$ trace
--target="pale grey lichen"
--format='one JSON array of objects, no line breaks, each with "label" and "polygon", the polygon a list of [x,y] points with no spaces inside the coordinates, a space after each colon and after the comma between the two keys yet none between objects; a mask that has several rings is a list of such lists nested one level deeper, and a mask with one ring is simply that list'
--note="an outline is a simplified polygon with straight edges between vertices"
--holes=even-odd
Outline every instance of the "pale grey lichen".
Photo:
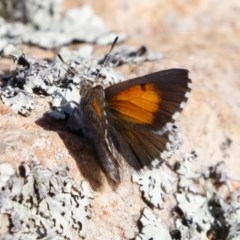
[{"label": "pale grey lichen", "polygon": [[[35,162],[29,165],[24,164],[20,167],[21,171],[19,173],[15,172],[5,164],[0,164],[0,183],[1,187],[0,196],[0,218],[4,215],[9,217],[10,226],[7,233],[2,233],[1,239],[76,239],[76,235],[83,238],[87,235],[87,220],[90,216],[90,211],[91,201],[94,196],[85,180],[78,184],[75,182],[68,175],[66,168],[60,167],[53,169],[47,169]],[[5,178],[7,174],[8,179]]]},{"label": "pale grey lichen", "polygon": [[165,200],[166,195],[177,190],[177,180],[174,174],[165,163],[167,162],[160,163],[160,161],[166,161],[170,159],[178,150],[182,143],[182,135],[180,130],[180,126],[176,123],[168,123],[162,130],[157,133],[161,135],[168,134],[169,141],[167,144],[167,148],[164,152],[160,153],[159,160],[154,161],[153,164],[152,169],[145,169],[138,173],[133,173],[132,178],[133,182],[137,183],[140,187],[139,188],[145,200],[149,203],[158,208],[162,208]]},{"label": "pale grey lichen", "polygon": [[[28,1],[22,0],[1,0],[0,3],[0,15],[2,16],[6,19],[10,21],[19,21],[27,23],[30,23],[36,27],[40,28],[41,29],[47,29],[49,28],[49,24],[53,21],[59,20],[60,17],[63,12],[62,3],[63,5],[63,0],[51,0],[47,1],[29,0]],[[37,16],[41,16],[45,13],[45,17],[44,21]]]},{"label": "pale grey lichen", "polygon": [[[177,205],[175,209],[178,216],[175,222],[175,226],[178,231],[182,239],[200,239],[198,240],[212,239],[211,236],[215,239],[239,239],[240,227],[239,220],[240,213],[238,210],[240,206],[239,201],[239,191],[233,190],[231,189],[230,184],[231,179],[227,176],[226,169],[223,163],[218,163],[214,166],[209,167],[207,170],[194,172],[191,165],[196,158],[196,154],[193,152],[189,154],[182,154],[183,161],[178,165],[177,172],[179,174],[178,191],[175,195],[177,201]],[[230,191],[229,192],[226,198],[226,190]]]},{"label": "pale grey lichen", "polygon": [[194,151],[190,153],[186,153],[180,152],[179,155],[182,160],[176,170],[176,174],[177,172],[179,176],[178,181],[178,185],[181,190],[183,190],[187,192],[198,193],[199,191],[199,185],[195,183],[195,180],[199,179],[201,176],[201,172],[196,172],[192,170],[192,165],[197,156],[195,152]]},{"label": "pale grey lichen", "polygon": [[7,86],[3,91],[1,90],[0,89],[1,98],[4,104],[10,108],[11,108],[12,111],[16,113],[19,113],[25,116],[29,116],[31,112],[34,108],[33,102],[31,96],[29,96],[26,92],[19,89],[15,89],[11,86]]},{"label": "pale grey lichen", "polygon": [[206,193],[204,194],[199,182],[198,181],[202,175],[200,173],[192,171],[192,165],[197,156],[195,152],[185,153],[180,151],[178,154],[180,161],[175,162],[175,170],[178,175],[178,190],[175,194],[175,196],[177,203],[175,210],[177,212],[178,216],[175,221],[175,226],[181,237],[181,239],[191,239],[202,240],[207,239],[207,234],[210,230],[214,222],[214,219],[209,209],[209,200]]},{"label": "pale grey lichen", "polygon": [[240,189],[239,189],[236,191],[231,193],[230,198],[231,199],[230,204],[226,201],[221,201],[221,204],[224,211],[224,216],[229,227],[229,232],[227,240],[237,240],[240,235]]},{"label": "pale grey lichen", "polygon": [[201,194],[195,194],[183,192],[184,193],[177,193],[176,195],[176,199],[178,203],[178,207],[181,209],[184,214],[185,218],[186,219],[191,223],[190,226],[193,227],[194,225],[197,233],[197,229],[201,230],[198,232],[202,232],[206,233],[211,227],[211,223],[212,225],[214,220],[210,213],[208,203],[208,199],[204,196],[199,195]]},{"label": "pale grey lichen", "polygon": [[[9,53],[9,46],[15,46],[21,43],[37,45],[44,48],[56,48],[76,41],[103,44],[110,44],[116,36],[119,36],[119,41],[122,41],[126,39],[126,34],[112,31],[107,27],[101,18],[96,15],[90,5],[84,5],[81,7],[70,9],[68,11],[64,11],[62,4],[59,3],[59,0],[43,1],[34,0],[28,1],[19,1],[10,0],[0,2],[0,12],[4,13],[0,15],[5,18],[0,17],[0,36],[1,40],[0,45],[0,52],[5,55]],[[17,51],[17,49],[13,49],[13,53]]]},{"label": "pale grey lichen", "polygon": [[166,227],[163,226],[160,219],[158,218],[157,217],[150,208],[144,208],[143,211],[142,215],[140,219],[142,226],[141,232],[135,237],[135,240],[150,240],[148,239],[157,240],[163,239],[166,240],[170,240],[172,239],[170,234]]},{"label": "pale grey lichen", "polygon": [[12,175],[14,175],[15,172],[13,168],[10,164],[6,163],[2,163],[1,165],[0,163],[0,180],[1,184],[3,184],[7,182]]},{"label": "pale grey lichen", "polygon": [[[34,97],[39,96],[50,96],[47,100],[52,108],[49,114],[58,119],[63,119],[70,115],[79,102],[81,97],[80,93],[80,89],[82,89],[87,78],[89,84],[93,85],[96,80],[97,76],[102,77],[102,84],[106,87],[123,80],[123,77],[111,68],[102,65],[103,57],[89,57],[90,52],[85,50],[86,46],[84,46],[82,52],[80,48],[76,57],[71,51],[64,50],[64,58],[70,59],[64,64],[58,60],[50,63],[46,61],[36,60],[23,54],[19,56],[14,56],[15,68],[15,73],[11,75],[6,75],[2,74],[2,83],[0,87],[0,95],[3,102],[15,112],[27,116],[31,114],[31,112],[34,108]],[[109,59],[109,65],[117,65],[125,63],[134,62],[134,59],[139,57],[138,49],[132,50],[129,58],[129,52],[118,53],[113,59]],[[147,48],[141,55],[142,62],[143,61],[147,60],[148,56]],[[121,62],[121,59],[125,59],[125,62]]]},{"label": "pale grey lichen", "polygon": [[[212,196],[209,202],[209,208],[214,218],[213,230],[218,233],[217,237],[220,236],[224,236],[228,240],[239,239],[240,233],[240,190],[239,185],[237,189],[230,187],[235,185],[240,180],[232,179],[227,173],[225,163],[221,162],[213,166],[209,167],[208,171],[204,172],[204,177],[208,176],[208,180],[206,185],[208,196]],[[232,182],[234,184],[229,184]]]},{"label": "pale grey lichen", "polygon": [[177,186],[173,184],[177,181],[176,180],[171,174],[169,170],[165,165],[163,165],[150,170],[150,169],[143,171],[139,173],[134,173],[132,176],[132,180],[139,185],[139,188],[142,193],[144,199],[148,202],[154,206],[158,208],[162,208],[165,198],[165,196],[171,192],[173,192],[173,189]]},{"label": "pale grey lichen", "polygon": [[196,240],[208,240],[207,235],[206,237],[206,232],[203,232],[199,233],[196,229],[196,225],[191,223],[191,222],[187,225],[182,223],[180,219],[177,219],[175,222],[176,229],[180,232],[180,238],[174,238],[172,239],[189,240],[187,239]]}]

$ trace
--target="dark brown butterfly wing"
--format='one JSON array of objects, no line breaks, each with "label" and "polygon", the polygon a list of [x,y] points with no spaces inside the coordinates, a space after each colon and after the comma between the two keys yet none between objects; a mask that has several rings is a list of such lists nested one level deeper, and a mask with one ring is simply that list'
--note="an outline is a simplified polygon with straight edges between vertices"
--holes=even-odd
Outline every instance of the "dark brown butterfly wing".
[{"label": "dark brown butterfly wing", "polygon": [[187,94],[190,90],[189,85],[191,81],[188,77],[188,71],[184,69],[171,69],[158,72],[119,83],[111,86],[105,89],[105,96],[106,104],[105,111],[107,116],[108,126],[108,134],[119,152],[134,168],[139,169],[145,165],[150,165],[152,160],[159,157],[159,153],[164,150],[168,140],[166,134],[161,133],[161,131],[167,123],[171,122],[173,115],[181,110],[181,104],[187,101]]},{"label": "dark brown butterfly wing", "polygon": [[107,139],[105,134],[106,132],[106,126],[107,124],[103,108],[105,100],[104,95],[104,91],[103,87],[98,85],[86,91],[81,100],[79,107],[74,110],[68,121],[67,125],[70,130],[80,132],[84,139],[90,143],[93,147],[100,163],[100,165],[110,178],[116,182],[120,182],[121,180],[120,164],[119,160],[120,158],[119,153],[116,149],[112,142]]}]

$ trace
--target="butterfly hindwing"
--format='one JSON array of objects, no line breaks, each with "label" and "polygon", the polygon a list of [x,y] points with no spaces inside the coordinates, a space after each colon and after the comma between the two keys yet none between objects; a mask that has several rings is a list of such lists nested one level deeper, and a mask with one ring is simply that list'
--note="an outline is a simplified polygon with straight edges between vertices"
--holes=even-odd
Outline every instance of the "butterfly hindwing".
[{"label": "butterfly hindwing", "polygon": [[108,135],[118,151],[131,166],[138,170],[147,165],[150,166],[152,160],[159,157],[159,153],[164,150],[168,139],[166,134],[159,134],[156,132],[149,131],[148,129],[140,128],[119,120],[112,118],[108,128]]}]

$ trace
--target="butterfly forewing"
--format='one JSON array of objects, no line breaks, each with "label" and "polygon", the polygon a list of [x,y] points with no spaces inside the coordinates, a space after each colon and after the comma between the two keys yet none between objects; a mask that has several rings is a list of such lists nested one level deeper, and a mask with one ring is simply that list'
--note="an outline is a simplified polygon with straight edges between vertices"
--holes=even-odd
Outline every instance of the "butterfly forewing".
[{"label": "butterfly forewing", "polygon": [[181,110],[181,104],[187,101],[187,95],[186,93],[190,91],[189,84],[191,81],[188,77],[188,71],[184,69],[171,69],[158,72],[141,77],[133,79],[113,85],[105,89],[106,110],[109,136],[122,156],[135,168],[138,169],[145,165],[149,165],[153,159],[158,157],[160,152],[164,150],[168,140],[166,134],[159,134],[159,131],[163,129],[166,124],[172,121],[172,118],[175,113]]}]

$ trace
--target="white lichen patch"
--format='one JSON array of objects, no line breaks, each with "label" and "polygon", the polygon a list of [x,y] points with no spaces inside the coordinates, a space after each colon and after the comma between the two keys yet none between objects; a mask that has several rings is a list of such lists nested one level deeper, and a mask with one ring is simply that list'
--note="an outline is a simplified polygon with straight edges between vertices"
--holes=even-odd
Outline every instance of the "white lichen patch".
[{"label": "white lichen patch", "polygon": [[188,153],[178,152],[179,158],[180,160],[175,163],[175,170],[178,175],[178,192],[175,193],[175,197],[177,201],[177,204],[176,208],[178,213],[178,216],[175,221],[175,226],[181,237],[181,239],[190,239],[203,240],[207,239],[207,232],[211,229],[214,219],[209,210],[209,200],[206,195],[202,192],[202,187],[200,187],[200,180],[201,174],[193,171],[192,167],[197,155],[195,152]]},{"label": "white lichen patch", "polygon": [[211,227],[211,223],[212,224],[214,220],[211,214],[210,213],[208,204],[208,200],[206,197],[189,193],[177,193],[176,195],[176,199],[178,203],[178,206],[184,214],[184,218],[190,223],[189,226],[195,226],[196,233],[197,231],[206,233]]},{"label": "white lichen patch", "polygon": [[[74,41],[103,44],[108,44],[112,42],[114,38],[118,35],[121,42],[126,39],[126,33],[114,32],[109,29],[101,18],[97,16],[90,5],[84,5],[80,7],[71,9],[67,11],[62,7],[61,0],[44,1],[32,0],[30,1],[25,1],[18,4],[16,1],[9,1],[9,4],[0,4],[0,8],[1,16],[5,17],[5,19],[1,17],[0,20],[0,34],[2,45],[0,42],[0,50],[6,55],[9,51],[10,46],[23,43],[28,44],[33,44],[44,48],[51,49],[51,48],[55,49],[64,45],[72,43]],[[12,21],[6,21],[10,19]]]},{"label": "white lichen patch", "polygon": [[[230,178],[227,173],[225,165],[222,161],[214,166],[209,167],[208,171],[205,172],[204,177],[208,176],[208,180],[206,186],[208,196],[212,196],[209,202],[209,209],[215,219],[213,229],[217,236],[224,236],[228,240],[235,240],[239,239],[240,233],[240,195],[239,180]],[[236,185],[238,188],[236,189]]]},{"label": "white lichen patch", "polygon": [[[177,185],[177,178],[173,176],[173,172],[164,164],[166,163],[160,164],[158,160],[152,162],[152,169],[145,169],[138,173],[134,173],[132,176],[132,180],[140,186],[140,190],[142,193],[144,199],[155,207],[162,208],[165,200],[166,194],[176,191]],[[160,154],[159,159],[166,161],[172,157],[178,150],[182,144],[182,135],[180,127],[177,123],[168,123],[161,131],[155,132],[160,135],[168,134],[169,141],[167,144],[167,148],[164,152]]]},{"label": "white lichen patch", "polygon": [[[82,92],[87,88],[94,86],[95,82],[100,79],[104,87],[107,87],[124,79],[111,68],[103,66],[103,56],[93,58],[89,55],[91,52],[79,49],[78,54],[74,54],[70,51],[65,50],[63,58],[70,59],[65,64],[59,61],[60,60],[51,62],[36,60],[23,54],[19,56],[14,56],[15,68],[16,68],[14,74],[1,75],[3,81],[0,86],[0,96],[3,102],[15,112],[25,116],[29,116],[35,107],[35,103],[34,99],[38,96],[44,97],[49,103],[51,108],[50,115],[58,119],[63,119],[70,115],[75,107],[79,104]],[[139,51],[139,49],[133,49],[121,52],[120,51],[108,60],[108,65],[112,65],[117,66],[134,62],[138,59],[138,61],[148,61],[148,51],[145,46],[145,51]]]},{"label": "white lichen patch", "polygon": [[179,232],[181,237],[180,238],[180,239],[185,240],[191,239],[192,240],[208,240],[208,239],[205,232],[199,233],[196,229],[196,225],[190,223],[189,222],[187,226],[183,224],[180,220],[181,219],[177,219],[175,223],[176,228]]},{"label": "white lichen patch", "polygon": [[[79,185],[69,177],[66,169],[62,167],[53,170],[45,168],[33,162],[31,165],[24,164],[20,167],[21,171],[19,173],[15,172],[8,175],[7,182],[5,173],[10,167],[1,163],[0,167],[1,185],[0,199],[1,219],[4,215],[9,217],[10,225],[7,233],[3,233],[2,239],[76,239],[77,236],[85,239],[87,232],[86,228],[87,224],[87,220],[90,216],[90,205],[93,198],[93,194],[84,180]],[[2,177],[5,175],[4,182]]]},{"label": "white lichen patch", "polygon": [[29,116],[31,112],[34,108],[32,99],[31,98],[26,92],[22,91],[19,89],[14,89],[13,87],[9,86],[8,87],[3,90],[5,91],[0,91],[1,98],[4,104],[12,109],[13,112],[18,113],[19,113],[25,116]]},{"label": "white lichen patch", "polygon": [[135,237],[135,240],[148,240],[150,239],[155,240],[159,240],[163,239],[166,240],[170,240],[172,239],[170,234],[166,227],[163,226],[160,219],[156,217],[156,216],[152,211],[150,208],[144,208],[143,211],[142,215],[140,219],[142,226],[141,232]]},{"label": "white lichen patch", "polygon": [[150,169],[143,171],[139,173],[133,173],[132,178],[133,182],[137,183],[140,187],[139,187],[145,200],[154,206],[158,208],[162,208],[163,206],[166,194],[167,194],[173,191],[176,187],[176,179],[171,175],[170,170],[166,168],[167,167],[163,165],[158,167],[151,170]]},{"label": "white lichen patch", "polygon": [[178,191],[175,195],[177,201],[177,205],[175,209],[178,216],[175,221],[175,226],[181,239],[194,239],[198,240],[215,239],[239,239],[240,231],[240,214],[239,210],[240,206],[239,201],[239,191],[233,190],[231,186],[231,179],[227,174],[226,169],[223,163],[218,163],[214,166],[212,166],[205,170],[195,172],[192,165],[196,157],[196,152],[188,154],[181,153],[182,162],[177,164],[178,167],[176,171],[178,174]]},{"label": "white lichen patch", "polygon": [[230,227],[229,232],[228,239],[235,240],[240,236],[240,189],[238,189],[238,191],[232,193],[231,196],[231,204],[225,201],[226,202],[221,202],[221,204],[224,210],[224,216],[226,219],[226,221]]},{"label": "white lichen patch", "polygon": [[178,173],[178,185],[181,190],[183,190],[183,189],[187,192],[199,193],[199,188],[198,179],[200,179],[201,175],[201,173],[200,172],[196,172],[192,170],[192,165],[197,156],[195,152],[190,152],[192,153],[180,153],[180,158],[182,158],[182,159],[176,170],[176,173]]},{"label": "white lichen patch", "polygon": [[11,165],[7,163],[3,163],[1,164],[0,165],[0,181],[2,185],[1,186],[7,182],[12,175],[14,175],[15,171]]}]

